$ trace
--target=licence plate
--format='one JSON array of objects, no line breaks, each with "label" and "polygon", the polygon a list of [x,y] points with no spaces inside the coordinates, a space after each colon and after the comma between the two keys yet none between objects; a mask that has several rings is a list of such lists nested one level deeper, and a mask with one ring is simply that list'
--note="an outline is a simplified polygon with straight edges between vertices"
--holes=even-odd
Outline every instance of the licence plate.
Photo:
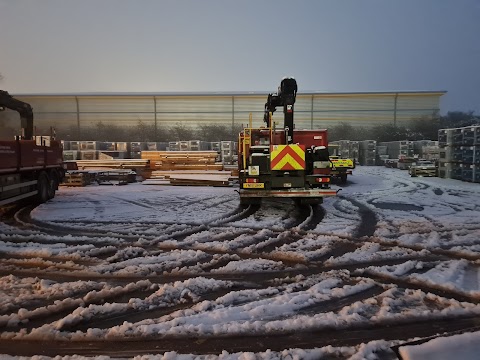
[{"label": "licence plate", "polygon": [[249,189],[253,188],[257,189],[260,188],[264,188],[264,183],[244,183],[243,186],[243,188],[251,188]]}]

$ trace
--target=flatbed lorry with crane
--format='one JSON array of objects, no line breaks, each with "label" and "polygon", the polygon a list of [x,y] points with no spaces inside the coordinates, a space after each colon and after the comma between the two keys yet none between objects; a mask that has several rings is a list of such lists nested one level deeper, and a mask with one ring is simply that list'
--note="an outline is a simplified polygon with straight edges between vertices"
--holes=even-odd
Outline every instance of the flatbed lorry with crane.
[{"label": "flatbed lorry with crane", "polygon": [[63,167],[63,149],[60,141],[55,140],[53,136],[34,136],[33,109],[29,104],[14,98],[7,92],[0,89],[0,110],[10,109],[19,113],[21,122],[22,134],[13,140],[0,141],[0,206],[8,204],[24,199],[34,203],[43,203],[54,197],[57,189],[65,174]]},{"label": "flatbed lorry with crane", "polygon": [[[244,205],[261,203],[263,198],[290,198],[299,204],[317,204],[322,203],[324,197],[337,195],[337,191],[330,188],[331,170],[328,149],[327,129],[311,130],[295,130],[294,125],[294,107],[297,90],[297,84],[295,78],[283,78],[277,92],[269,95],[265,104],[264,119],[266,126],[258,128],[249,127],[244,129],[239,135],[238,161],[239,167],[240,203]],[[277,107],[283,107],[284,120],[282,128],[276,129],[272,117]]]}]

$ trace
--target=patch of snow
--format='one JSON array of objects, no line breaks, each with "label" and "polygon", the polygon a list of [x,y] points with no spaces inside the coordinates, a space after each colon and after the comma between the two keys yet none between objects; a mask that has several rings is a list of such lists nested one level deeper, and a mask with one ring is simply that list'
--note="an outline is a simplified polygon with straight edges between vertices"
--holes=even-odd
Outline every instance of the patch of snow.
[{"label": "patch of snow", "polygon": [[479,358],[480,350],[480,332],[470,332],[461,334],[443,337],[438,337],[423,343],[416,345],[408,345],[399,347],[399,352],[404,360],[449,360],[454,359],[471,360],[475,360]]}]

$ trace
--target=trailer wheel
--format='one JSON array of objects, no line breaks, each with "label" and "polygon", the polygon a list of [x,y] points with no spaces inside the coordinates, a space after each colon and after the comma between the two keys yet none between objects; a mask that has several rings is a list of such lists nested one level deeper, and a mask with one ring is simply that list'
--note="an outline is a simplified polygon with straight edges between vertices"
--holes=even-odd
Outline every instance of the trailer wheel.
[{"label": "trailer wheel", "polygon": [[49,197],[50,191],[50,185],[48,176],[46,173],[42,172],[39,176],[37,182],[37,188],[38,192],[36,196],[36,202],[39,204],[43,203],[49,200],[51,198]]}]

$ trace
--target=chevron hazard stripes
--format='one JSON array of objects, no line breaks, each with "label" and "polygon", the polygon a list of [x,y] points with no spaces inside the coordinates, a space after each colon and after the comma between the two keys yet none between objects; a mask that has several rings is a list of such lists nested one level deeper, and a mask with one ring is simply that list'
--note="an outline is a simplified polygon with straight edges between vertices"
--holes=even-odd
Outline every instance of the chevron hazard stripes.
[{"label": "chevron hazard stripes", "polygon": [[271,170],[305,170],[305,145],[291,144],[289,145],[271,145]]}]

